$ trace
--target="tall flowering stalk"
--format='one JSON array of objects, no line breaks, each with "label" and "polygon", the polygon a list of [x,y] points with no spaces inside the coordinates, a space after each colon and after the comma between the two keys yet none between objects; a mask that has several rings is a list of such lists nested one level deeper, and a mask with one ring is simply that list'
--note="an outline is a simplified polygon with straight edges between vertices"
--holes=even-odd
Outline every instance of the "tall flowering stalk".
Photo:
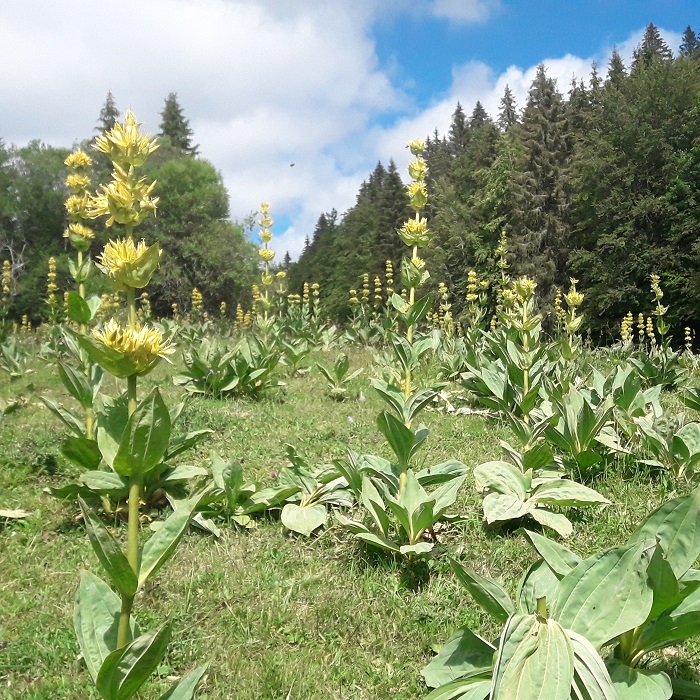
[{"label": "tall flowering stalk", "polygon": [[[425,181],[428,169],[422,154],[426,145],[421,141],[411,141],[409,147],[414,158],[408,165],[412,181],[407,187],[409,202],[414,214],[397,232],[410,251],[410,257],[404,256],[401,265],[401,282],[406,291],[405,295],[391,294],[390,302],[405,330],[405,334],[390,332],[393,350],[400,369],[400,387],[376,378],[372,384],[389,408],[379,414],[376,422],[394,454],[394,460],[381,469],[390,477],[387,482],[364,474],[358,500],[367,507],[363,523],[338,516],[338,521],[365,542],[401,555],[420,557],[430,552],[437,540],[433,526],[453,504],[466,476],[466,467],[455,459],[415,472],[412,467],[416,453],[428,436],[428,429],[423,425],[412,427],[419,414],[435,396],[434,390],[412,386],[412,372],[419,367],[422,356],[431,349],[431,336],[416,336],[417,327],[430,313],[431,295],[417,298],[417,291],[429,276],[424,262],[419,256],[419,249],[429,243],[431,235],[422,212],[426,205],[428,196]],[[351,452],[345,475],[349,483],[357,481],[354,465],[358,457]],[[362,291],[369,290],[369,281],[366,276]],[[440,483],[433,491],[427,492],[427,486]],[[345,469],[343,461],[337,461],[340,470]],[[381,461],[376,457],[364,457],[368,460]],[[426,541],[425,534],[430,535],[432,541]]]},{"label": "tall flowering stalk", "polygon": [[259,210],[260,218],[257,222],[261,228],[260,235],[262,246],[259,250],[259,256],[263,264],[263,271],[261,275],[261,282],[264,290],[261,295],[261,303],[263,311],[264,319],[267,320],[269,311],[272,305],[269,293],[269,289],[276,277],[270,272],[270,264],[275,256],[275,251],[268,247],[272,237],[271,228],[274,222],[269,213],[270,207],[270,203],[262,202]]},{"label": "tall flowering stalk", "polygon": [[[117,290],[126,295],[127,319],[125,326],[113,317],[89,336],[74,333],[73,338],[91,359],[116,377],[126,379],[127,410],[124,423],[107,420],[101,425],[96,444],[101,460],[114,471],[121,482],[128,485],[128,519],[126,552],[81,499],[81,506],[90,541],[115,590],[93,575],[84,572],[76,601],[75,627],[85,660],[102,698],[131,698],[160,664],[170,637],[170,624],[135,638],[135,627],[131,618],[135,596],[146,580],[168,560],[186,529],[202,494],[196,495],[181,503],[144,545],[140,545],[140,504],[145,477],[164,462],[170,444],[171,416],[157,388],[139,403],[137,393],[137,378],[150,372],[175,349],[159,330],[137,322],[136,291],[146,288],[160,262],[161,252],[157,244],[151,245],[134,239],[134,229],[147,217],[155,214],[158,199],[151,194],[156,183],[148,183],[136,173],[157,146],[155,141],[140,132],[140,126],[130,110],[122,123],[96,139],[95,148],[111,158],[113,166],[112,180],[88,199],[85,209],[90,218],[106,217],[106,227],[121,226],[123,234],[109,241],[98,259],[98,266]],[[182,680],[177,691],[171,690],[162,697],[192,698],[205,668],[201,667]]]}]

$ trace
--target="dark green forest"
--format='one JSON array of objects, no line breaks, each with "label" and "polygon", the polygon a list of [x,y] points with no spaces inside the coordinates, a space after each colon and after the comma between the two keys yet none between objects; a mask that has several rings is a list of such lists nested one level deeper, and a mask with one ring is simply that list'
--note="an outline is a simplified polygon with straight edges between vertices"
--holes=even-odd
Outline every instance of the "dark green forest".
[{"label": "dark green forest", "polygon": [[[467,271],[474,269],[493,278],[497,272],[494,253],[503,230],[508,238],[510,274],[534,276],[542,299],[552,301],[557,286],[568,288],[569,277],[576,277],[585,296],[586,322],[597,338],[611,339],[625,313],[650,310],[649,276],[653,272],[660,274],[670,321],[679,342],[684,324],[700,329],[700,52],[696,33],[689,27],[675,58],[654,25],[650,25],[628,68],[616,51],[604,73],[594,65],[589,83],[573,80],[565,96],[540,65],[524,106],[516,105],[511,91],[506,87],[495,122],[478,102],[470,112],[458,103],[447,134],[432,133],[427,140],[426,160],[429,166],[429,221],[434,237],[425,254],[434,290],[441,281],[448,286],[456,316],[465,305]],[[386,258],[399,263],[396,232],[409,213],[399,174],[391,161],[387,167],[380,162],[358,191],[356,203],[341,219],[335,211],[322,215],[298,262],[289,269],[290,286],[297,290],[306,278],[320,283],[332,315],[348,314],[348,289],[360,285],[362,272],[382,276]]]},{"label": "dark green forest", "polygon": [[[518,105],[507,87],[495,121],[481,105],[456,105],[448,132],[426,135],[429,176],[429,225],[435,236],[425,253],[434,290],[442,281],[448,288],[456,318],[465,304],[467,271],[477,269],[483,277],[496,276],[495,251],[502,232],[507,235],[510,274],[534,276],[545,305],[574,276],[585,295],[584,314],[594,337],[609,341],[625,313],[650,310],[649,275],[659,273],[673,333],[679,343],[685,325],[700,329],[700,42],[689,26],[675,54],[651,24],[628,66],[615,51],[608,66],[594,67],[587,83],[575,78],[565,94],[540,65],[524,105]],[[173,92],[165,101],[159,135],[161,145],[143,174],[158,181],[159,216],[144,223],[143,235],[157,240],[168,253],[153,286],[152,300],[156,313],[167,314],[173,302],[187,309],[192,287],[197,286],[213,311],[221,303],[250,305],[250,287],[257,276],[256,246],[248,240],[249,224],[230,222],[228,195],[216,167],[199,155],[189,124]],[[327,316],[338,320],[349,315],[349,290],[361,286],[363,273],[382,277],[388,259],[398,268],[401,244],[396,232],[410,214],[403,181],[393,161],[377,164],[357,193],[355,204],[341,216],[336,210],[321,214],[297,263],[285,258],[290,292],[300,292],[305,281],[320,283]],[[0,257],[12,262],[13,286],[12,315],[41,317],[48,256],[58,257],[59,282],[68,275],[64,244],[66,151],[36,141],[20,148],[0,142]],[[97,121],[96,132],[111,126],[120,115],[110,93]],[[95,159],[93,186],[107,179],[106,164]],[[96,255],[107,236],[93,246]]]}]

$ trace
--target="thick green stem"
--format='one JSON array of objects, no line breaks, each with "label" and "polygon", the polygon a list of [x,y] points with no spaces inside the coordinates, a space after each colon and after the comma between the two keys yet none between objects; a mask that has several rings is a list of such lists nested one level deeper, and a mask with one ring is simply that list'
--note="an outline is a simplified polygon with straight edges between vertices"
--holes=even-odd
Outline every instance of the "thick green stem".
[{"label": "thick green stem", "polygon": [[[529,331],[525,330],[527,322],[527,302],[524,302],[522,320],[523,327],[522,340],[523,350],[526,356],[529,354]],[[527,395],[530,389],[529,358],[526,357],[524,365],[526,365],[523,370],[523,400]],[[523,419],[525,423],[529,423],[529,411],[523,413]]]}]

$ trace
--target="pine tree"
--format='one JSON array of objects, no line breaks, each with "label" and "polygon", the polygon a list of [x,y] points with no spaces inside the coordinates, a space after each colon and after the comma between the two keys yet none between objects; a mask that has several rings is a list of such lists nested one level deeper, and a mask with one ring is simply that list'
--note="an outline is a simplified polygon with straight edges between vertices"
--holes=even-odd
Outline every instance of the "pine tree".
[{"label": "pine tree", "polygon": [[516,102],[513,94],[508,85],[506,85],[503,97],[501,98],[499,114],[497,123],[503,132],[507,132],[510,128],[516,124],[518,120]]},{"label": "pine tree", "polygon": [[515,208],[511,219],[514,259],[513,272],[518,275],[527,275],[538,281],[542,295],[548,296],[554,284],[566,278],[565,263],[568,254],[569,238],[568,211],[570,203],[568,190],[568,172],[572,146],[563,100],[553,80],[547,77],[544,66],[540,65],[530,89],[519,132],[523,152],[514,189]]},{"label": "pine tree", "polygon": [[467,146],[469,139],[469,126],[463,109],[459,101],[453,114],[448,136],[448,141],[452,155],[456,155],[464,150]]},{"label": "pine tree", "polygon": [[652,22],[647,27],[641,44],[637,47],[633,53],[633,59],[632,70],[636,69],[640,67],[648,68],[654,60],[671,60],[673,55],[671,50],[661,36],[657,27]]},{"label": "pine tree", "polygon": [[477,129],[491,121],[488,114],[480,101],[477,101],[469,121],[469,129]]},{"label": "pine tree", "polygon": [[189,120],[184,117],[183,111],[177,99],[177,93],[170,93],[165,101],[164,108],[161,113],[160,135],[168,138],[171,146],[176,149],[188,155],[196,155],[198,147],[192,143],[193,132],[189,125]]},{"label": "pine tree", "polygon": [[700,57],[700,46],[697,35],[693,29],[688,25],[683,34],[683,40],[679,50],[680,55],[689,58],[696,58]]},{"label": "pine tree", "polygon": [[110,90],[108,91],[105,103],[100,111],[98,119],[98,124],[94,129],[100,134],[113,128],[117,122],[120,116],[120,113],[116,106],[114,98]]},{"label": "pine tree", "polygon": [[606,85],[615,89],[619,89],[627,76],[627,72],[623,61],[617,49],[615,48],[612,53],[608,69]]}]

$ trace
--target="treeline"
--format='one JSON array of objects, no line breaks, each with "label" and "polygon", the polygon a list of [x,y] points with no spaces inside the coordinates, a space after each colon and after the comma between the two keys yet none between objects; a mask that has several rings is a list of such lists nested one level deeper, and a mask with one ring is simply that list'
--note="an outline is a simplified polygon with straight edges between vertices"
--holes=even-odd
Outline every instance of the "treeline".
[{"label": "treeline", "polygon": [[[435,285],[444,281],[452,295],[453,309],[458,316],[465,303],[467,271],[473,268],[495,277],[494,251],[503,230],[508,236],[510,274],[534,276],[545,303],[551,303],[557,287],[567,287],[572,275],[586,295],[584,310],[593,333],[604,338],[616,335],[620,320],[627,312],[651,311],[650,273],[660,274],[672,329],[680,340],[685,324],[700,330],[700,47],[696,33],[688,27],[676,58],[651,23],[628,68],[615,50],[604,75],[593,66],[589,82],[574,79],[566,97],[540,65],[522,110],[515,102],[512,92],[506,87],[495,122],[478,102],[469,116],[458,103],[447,135],[433,134],[426,140],[430,195],[429,221],[435,237],[424,253]],[[340,221],[335,211],[322,215],[298,262],[289,267],[290,286],[297,292],[305,279],[319,282],[332,315],[348,315],[348,289],[359,287],[364,272],[381,277],[388,258],[398,270],[400,243],[395,232],[409,214],[401,178],[392,162],[386,168],[380,163],[361,187],[355,204]]]},{"label": "treeline", "polygon": [[[220,174],[210,162],[198,156],[191,129],[175,95],[171,93],[165,100],[158,136],[160,146],[144,167],[143,173],[149,180],[157,180],[155,195],[159,197],[157,217],[145,220],[138,232],[150,241],[157,240],[167,252],[160,270],[149,289],[153,311],[160,315],[169,315],[173,303],[181,309],[190,308],[192,287],[197,287],[212,311],[223,301],[233,310],[239,302],[250,306],[251,286],[258,275],[257,247],[247,239],[251,223],[236,224],[229,220],[229,197]],[[63,233],[66,226],[65,200],[70,192],[64,181],[69,172],[63,162],[71,151],[34,141],[23,147],[7,145],[0,140],[0,260],[9,260],[11,265],[10,314],[15,320],[26,314],[34,323],[46,318],[46,280],[49,256],[57,259],[59,289],[71,289],[73,283],[68,274],[68,249]],[[92,157],[91,190],[110,180],[110,165],[106,158],[91,148],[92,138],[86,138],[79,146]],[[110,92],[97,120],[96,133],[112,128],[121,115]],[[108,232],[95,225],[96,240],[92,247],[93,255],[97,255],[109,237]],[[111,293],[100,275],[93,275],[91,293]]]}]

